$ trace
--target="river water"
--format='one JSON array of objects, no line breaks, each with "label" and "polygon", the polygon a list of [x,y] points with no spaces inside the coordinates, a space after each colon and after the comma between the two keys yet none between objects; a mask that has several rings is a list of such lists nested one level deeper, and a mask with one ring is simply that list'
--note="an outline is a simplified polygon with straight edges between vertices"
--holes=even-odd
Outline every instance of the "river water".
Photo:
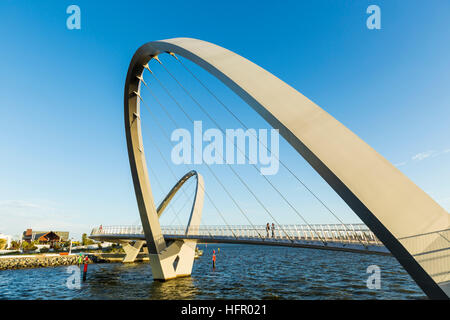
[{"label": "river water", "polygon": [[[81,283],[80,289],[67,287],[68,278],[73,274],[67,266],[48,268],[9,270],[0,271],[0,299],[185,299],[426,299],[425,295],[393,257],[298,248],[244,245],[217,244],[197,245],[205,254],[195,261],[192,276],[163,282],[152,281],[151,271],[148,263],[123,264],[119,263],[93,264],[88,266],[87,280]],[[368,289],[366,280],[372,275],[366,271],[371,264],[380,267],[380,288]],[[217,263],[214,271],[211,262],[213,249],[216,250]]]}]

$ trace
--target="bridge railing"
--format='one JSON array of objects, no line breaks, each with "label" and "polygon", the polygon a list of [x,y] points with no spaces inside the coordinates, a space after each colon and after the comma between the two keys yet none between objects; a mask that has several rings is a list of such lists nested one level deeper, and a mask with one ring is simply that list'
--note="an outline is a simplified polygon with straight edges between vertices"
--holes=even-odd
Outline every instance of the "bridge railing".
[{"label": "bridge railing", "polygon": [[[312,225],[287,225],[275,226],[273,231],[271,226],[268,232],[265,225],[250,226],[244,225],[234,225],[226,226],[220,225],[194,226],[190,226],[189,230],[184,226],[161,226],[162,231],[165,236],[184,237],[184,236],[195,237],[205,237],[213,239],[228,238],[242,238],[284,241],[294,240],[317,241],[348,243],[358,243],[366,245],[381,245],[381,243],[365,224],[314,224]],[[99,228],[94,228],[90,235],[140,235],[144,234],[142,226],[107,226]]]}]

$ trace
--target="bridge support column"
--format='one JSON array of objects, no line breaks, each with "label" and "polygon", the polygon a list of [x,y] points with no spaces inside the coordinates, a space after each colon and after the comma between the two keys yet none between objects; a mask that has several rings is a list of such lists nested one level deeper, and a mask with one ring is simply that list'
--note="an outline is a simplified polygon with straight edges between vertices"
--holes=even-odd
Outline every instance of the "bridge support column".
[{"label": "bridge support column", "polygon": [[191,275],[195,254],[196,240],[179,240],[175,241],[165,249],[158,254],[149,254],[150,262],[153,278],[155,280],[160,280],[164,281],[178,277],[189,276]]},{"label": "bridge support column", "polygon": [[144,241],[138,240],[132,245],[129,243],[123,243],[122,246],[126,254],[125,259],[121,262],[126,263],[131,263],[135,261],[141,249],[144,244]]}]

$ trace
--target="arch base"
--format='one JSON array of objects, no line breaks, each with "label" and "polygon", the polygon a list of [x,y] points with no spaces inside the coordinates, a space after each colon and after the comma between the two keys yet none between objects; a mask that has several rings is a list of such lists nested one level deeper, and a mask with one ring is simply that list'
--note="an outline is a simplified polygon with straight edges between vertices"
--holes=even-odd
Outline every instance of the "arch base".
[{"label": "arch base", "polygon": [[144,241],[140,240],[138,240],[132,245],[131,243],[127,242],[123,243],[122,246],[126,254],[122,262],[125,263],[134,263],[140,251],[144,244]]},{"label": "arch base", "polygon": [[150,263],[152,271],[153,280],[165,281],[179,277],[191,276],[192,271],[197,241],[195,240],[178,240],[175,241],[159,254],[149,254]]}]

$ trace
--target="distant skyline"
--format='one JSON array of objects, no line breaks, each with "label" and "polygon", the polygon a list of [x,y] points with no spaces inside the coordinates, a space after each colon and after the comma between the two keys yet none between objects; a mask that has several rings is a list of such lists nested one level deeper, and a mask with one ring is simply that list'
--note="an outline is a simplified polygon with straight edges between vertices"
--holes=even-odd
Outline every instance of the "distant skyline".
[{"label": "distant skyline", "polygon": [[[272,3],[229,1],[225,2],[185,1],[158,2],[136,1],[131,3],[99,1],[7,1],[0,2],[0,35],[3,43],[0,53],[0,168],[0,232],[18,237],[26,228],[70,231],[75,239],[99,225],[115,225],[140,223],[127,156],[123,120],[123,87],[130,59],[139,46],[150,41],[176,37],[192,37],[212,42],[236,52],[266,69],[312,100],[355,133],[393,164],[449,212],[450,208],[450,36],[448,29],[449,1],[441,0],[431,2],[391,0],[387,1],[281,1]],[[311,169],[298,166],[298,171],[325,200],[349,222],[357,222],[343,203]],[[70,30],[66,28],[67,6],[77,4],[81,10],[81,30]],[[377,4],[381,10],[381,30],[370,30],[366,28],[367,6]],[[299,204],[313,222],[324,221],[307,199],[299,196]],[[237,108],[253,127],[264,126],[251,110]],[[284,142],[280,153],[290,165],[299,163]],[[157,154],[152,159],[156,171],[165,169]],[[212,216],[205,216],[204,224],[223,223]],[[174,183],[168,175],[162,182],[167,189]],[[280,220],[301,223],[293,220],[282,212]],[[224,200],[223,209],[230,213],[233,207]],[[250,203],[244,204],[251,212],[259,210]],[[155,197],[158,202],[162,194],[155,185]],[[236,107],[241,105],[230,97],[226,101]],[[207,175],[207,186],[218,192]],[[225,126],[237,127],[228,119]],[[256,213],[256,222],[265,222]],[[180,167],[175,172],[180,175],[184,169]],[[230,218],[236,224],[246,222]],[[154,131],[145,128],[144,135]],[[201,94],[199,89],[192,89],[195,94]],[[205,212],[213,211],[208,205]]]}]

